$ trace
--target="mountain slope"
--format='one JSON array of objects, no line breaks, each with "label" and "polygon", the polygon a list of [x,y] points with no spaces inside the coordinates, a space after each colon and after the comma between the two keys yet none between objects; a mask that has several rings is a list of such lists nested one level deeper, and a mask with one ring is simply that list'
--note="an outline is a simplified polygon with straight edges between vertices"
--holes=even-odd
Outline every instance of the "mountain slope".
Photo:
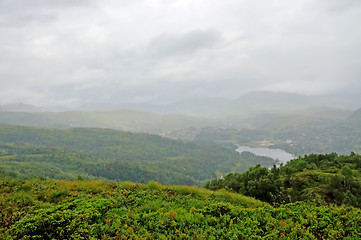
[{"label": "mountain slope", "polygon": [[263,114],[252,118],[248,120],[247,119],[247,123],[254,128],[261,129],[271,129],[275,131],[289,130],[297,128],[301,130],[302,129],[320,129],[330,127],[342,122],[346,120],[353,112],[349,110],[330,108],[318,108],[316,109],[303,110],[293,111],[288,111],[283,113]]},{"label": "mountain slope", "polygon": [[359,105],[358,103],[354,101],[355,96],[344,96],[322,95],[308,95],[292,93],[283,92],[261,91],[255,91],[246,94],[240,97],[237,101],[241,104],[250,106],[254,107],[257,106],[261,107],[264,106],[268,108],[281,109],[304,109],[322,107],[344,108],[349,109],[353,109]]},{"label": "mountain slope", "polygon": [[357,129],[361,131],[361,108],[360,108],[351,115],[343,124],[343,126],[351,128],[353,128]]}]

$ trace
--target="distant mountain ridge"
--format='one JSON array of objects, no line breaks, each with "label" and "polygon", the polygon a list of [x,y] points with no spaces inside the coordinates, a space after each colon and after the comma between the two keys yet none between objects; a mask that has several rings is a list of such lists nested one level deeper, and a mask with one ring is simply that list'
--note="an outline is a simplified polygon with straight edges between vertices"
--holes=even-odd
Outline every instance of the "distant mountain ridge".
[{"label": "distant mountain ridge", "polygon": [[348,110],[333,108],[316,108],[316,109],[293,111],[278,114],[276,113],[263,114],[255,117],[248,120],[248,124],[249,124],[256,128],[269,128],[274,130],[288,127],[301,129],[304,127],[312,129],[313,128],[318,128],[320,129],[333,126],[347,120],[353,113],[352,111]]},{"label": "distant mountain ridge", "polygon": [[322,108],[326,107],[331,108],[339,108],[351,110],[356,110],[361,105],[354,101],[353,96],[347,96],[339,97],[341,96],[323,95],[305,95],[293,93],[276,92],[264,91],[255,91],[244,95],[237,99],[237,107],[245,109],[255,109],[263,111],[274,110],[292,110],[305,109]]},{"label": "distant mountain ridge", "polygon": [[3,111],[7,111],[24,112],[36,112],[41,111],[40,108],[30,104],[16,103],[12,103],[14,104],[10,104],[0,105],[0,110]]},{"label": "distant mountain ridge", "polygon": [[65,107],[61,106],[55,106],[43,107],[35,106],[30,104],[18,103],[11,103],[13,104],[8,104],[0,105],[0,111],[19,112],[44,112],[48,111],[49,112],[53,112],[68,111],[69,109]]},{"label": "distant mountain ridge", "polygon": [[[125,103],[89,102],[72,109],[72,111],[104,111],[130,109],[140,111],[150,112],[160,114],[178,114],[205,117],[214,117],[241,116],[248,117],[255,114],[294,110],[326,107],[339,108],[351,110],[355,110],[361,107],[359,103],[359,97],[346,95],[342,96],[324,95],[305,95],[293,93],[264,91],[254,91],[243,95],[237,99],[214,98],[198,99],[193,99],[165,104],[143,103]],[[15,104],[0,105],[0,111],[25,112],[53,112],[70,111],[67,108],[58,106],[50,107],[38,107],[28,104],[15,103]]]},{"label": "distant mountain ridge", "polygon": [[141,103],[137,104],[133,103],[122,103],[118,104],[112,103],[88,103],[80,106],[75,110],[82,111],[94,111],[109,110],[130,109],[139,111],[143,111],[155,113],[160,114],[178,114],[195,116],[208,117],[220,117],[229,114],[231,111],[233,100],[223,99],[199,99],[195,100],[189,100],[177,102],[166,104],[161,104]]},{"label": "distant mountain ridge", "polygon": [[204,127],[209,125],[216,126],[220,125],[220,121],[213,119],[172,114],[162,115],[146,112],[131,110],[113,110],[111,111],[78,111],[56,112],[0,112],[0,123],[20,125],[54,127],[62,128],[71,127],[86,127],[109,128],[128,131],[154,133],[159,134],[191,127]]},{"label": "distant mountain ridge", "polygon": [[344,127],[358,129],[360,132],[361,130],[361,108],[360,108],[351,115],[343,124]]},{"label": "distant mountain ridge", "polygon": [[357,120],[361,119],[361,108],[359,109],[353,113],[351,117],[349,118],[352,119],[357,119]]},{"label": "distant mountain ridge", "polygon": [[262,91],[255,91],[245,94],[235,100],[218,98],[196,99],[160,105],[154,104],[111,104],[107,105],[103,103],[90,103],[79,107],[78,110],[93,110],[126,108],[140,110],[162,114],[182,114],[195,116],[210,117],[243,116],[248,117],[255,114],[295,110],[318,108],[328,107],[331,108],[340,108],[350,110],[355,110],[361,107],[356,100],[354,96],[349,96],[315,95],[305,95],[293,93]]}]

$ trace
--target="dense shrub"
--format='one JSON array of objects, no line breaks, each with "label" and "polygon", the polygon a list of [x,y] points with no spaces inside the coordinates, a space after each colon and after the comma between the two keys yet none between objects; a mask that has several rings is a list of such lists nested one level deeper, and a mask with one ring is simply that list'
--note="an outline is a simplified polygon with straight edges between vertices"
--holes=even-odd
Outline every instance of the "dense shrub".
[{"label": "dense shrub", "polygon": [[[177,186],[164,186],[155,182],[145,185],[128,182],[116,183],[107,183],[100,181],[64,181],[31,179],[26,181],[17,181],[1,178],[0,201],[0,218],[1,224],[0,239],[262,239],[293,239],[297,238],[312,239],[329,239],[361,238],[361,209],[351,207],[328,205],[319,205],[315,203],[298,203],[282,205],[278,207],[273,207],[266,203],[238,194],[222,191],[215,192],[197,187]],[[22,196],[22,199],[32,199],[25,204],[16,196]]]}]

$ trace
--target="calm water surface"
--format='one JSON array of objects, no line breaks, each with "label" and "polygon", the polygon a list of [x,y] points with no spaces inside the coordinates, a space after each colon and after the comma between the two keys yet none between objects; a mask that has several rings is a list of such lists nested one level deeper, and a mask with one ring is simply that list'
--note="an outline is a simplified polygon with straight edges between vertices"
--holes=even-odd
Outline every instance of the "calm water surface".
[{"label": "calm water surface", "polygon": [[292,154],[291,154],[281,149],[277,149],[261,148],[255,148],[244,146],[238,146],[238,148],[234,151],[241,153],[245,151],[250,152],[256,155],[261,156],[265,156],[270,157],[276,160],[281,163],[285,163],[295,158],[294,157]]}]

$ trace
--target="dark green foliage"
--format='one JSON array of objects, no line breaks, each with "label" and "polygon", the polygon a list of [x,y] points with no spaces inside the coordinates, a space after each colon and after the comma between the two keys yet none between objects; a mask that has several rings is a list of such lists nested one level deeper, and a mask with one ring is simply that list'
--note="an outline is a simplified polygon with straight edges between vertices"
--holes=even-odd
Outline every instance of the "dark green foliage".
[{"label": "dark green foliage", "polygon": [[357,207],[361,207],[361,155],[353,153],[349,156],[339,156],[335,153],[329,154],[312,154],[292,160],[285,165],[278,168],[274,167],[271,169],[263,168],[258,165],[241,174],[229,174],[223,179],[218,179],[210,181],[205,185],[206,188],[214,190],[223,188],[262,200],[274,204],[286,203],[300,201],[316,201],[326,203],[345,204]]},{"label": "dark green foliage", "polygon": [[219,170],[226,173],[229,172],[238,172],[238,173],[246,171],[251,167],[255,166],[258,164],[265,167],[269,167],[273,166],[276,162],[275,160],[269,157],[263,156],[258,156],[250,152],[244,152],[240,153],[240,160],[233,161],[228,161],[219,166]]},{"label": "dark green foliage", "polygon": [[[0,222],[2,223],[0,231],[0,239],[299,239],[361,239],[361,210],[353,207],[321,206],[310,203],[296,203],[273,207],[267,204],[245,196],[224,191],[213,192],[202,188],[182,186],[164,186],[152,181],[149,185],[136,184],[128,182],[114,183],[107,183],[100,181],[76,181],[42,180],[34,179],[21,181],[0,177]],[[264,176],[263,170],[258,167],[254,171],[255,176]]]},{"label": "dark green foliage", "polygon": [[241,174],[236,173],[234,174],[229,174],[223,179],[218,179],[210,181],[205,185],[206,188],[214,190],[220,189],[224,188],[232,191],[241,193],[245,195],[254,197],[263,201],[272,203],[277,200],[277,197],[280,191],[281,184],[279,172],[275,166],[270,172],[267,168],[264,168],[259,165],[251,168],[247,171]]}]

